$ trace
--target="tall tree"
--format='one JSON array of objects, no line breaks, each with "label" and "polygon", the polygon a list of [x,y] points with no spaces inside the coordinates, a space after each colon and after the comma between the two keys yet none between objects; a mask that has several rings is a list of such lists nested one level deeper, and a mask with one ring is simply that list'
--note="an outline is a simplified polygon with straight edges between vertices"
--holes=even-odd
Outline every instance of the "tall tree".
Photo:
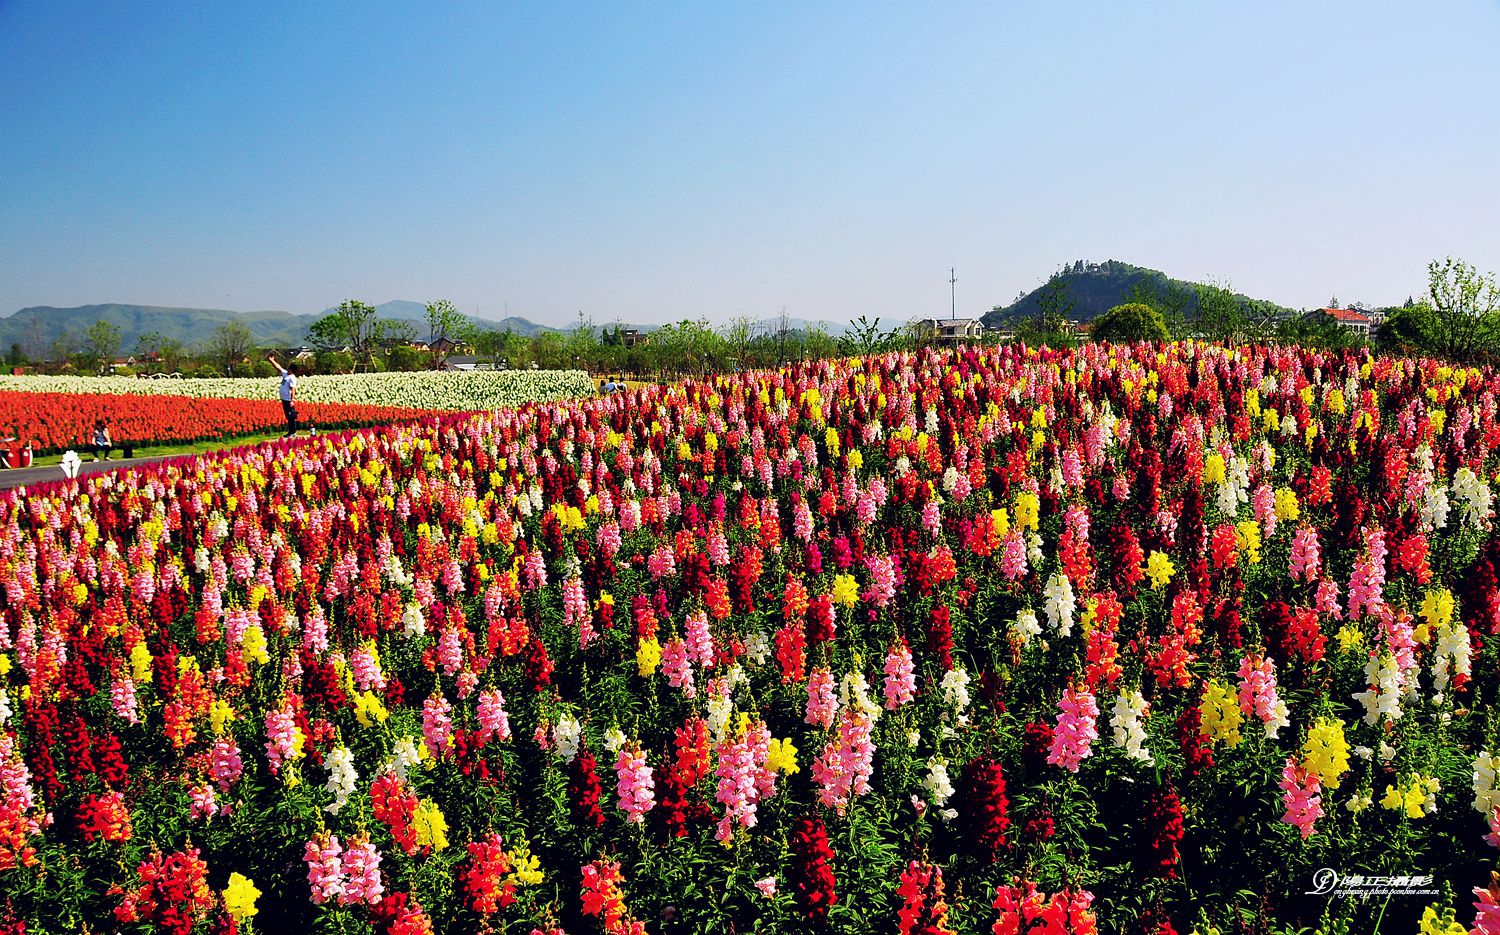
[{"label": "tall tree", "polygon": [[431,348],[433,369],[440,369],[449,354],[449,349],[438,345],[440,341],[449,344],[465,343],[471,337],[472,329],[467,318],[457,310],[449,300],[443,299],[427,303],[426,318],[429,330],[429,348]]},{"label": "tall tree", "polygon": [[308,339],[316,350],[321,352],[340,349],[348,345],[348,341],[343,324],[337,315],[330,314],[314,322],[309,328]]},{"label": "tall tree", "polygon": [[85,353],[92,358],[97,367],[108,367],[120,350],[122,338],[122,331],[118,326],[104,319],[97,319],[84,333]]},{"label": "tall tree", "polygon": [[737,366],[742,367],[748,366],[747,356],[750,342],[754,334],[754,322],[749,316],[740,316],[731,319],[723,328],[721,332],[726,347],[726,351],[733,359]]},{"label": "tall tree", "polygon": [[1239,297],[1229,288],[1213,283],[1197,284],[1199,314],[1196,329],[1199,334],[1210,339],[1232,342],[1243,338],[1247,331],[1247,323],[1243,306]]},{"label": "tall tree", "polygon": [[1054,275],[1047,282],[1038,297],[1038,329],[1044,333],[1056,333],[1064,330],[1075,305],[1068,292],[1067,282],[1058,275]]},{"label": "tall tree", "polygon": [[1432,311],[1432,326],[1438,351],[1453,360],[1468,361],[1495,348],[1500,314],[1500,291],[1494,273],[1483,274],[1466,262],[1449,257],[1442,261],[1433,260],[1429,265],[1429,294]]},{"label": "tall tree", "polygon": [[332,314],[336,321],[338,330],[346,340],[356,365],[368,365],[372,358],[374,348],[384,335],[386,323],[380,320],[374,307],[356,300],[346,300]]},{"label": "tall tree", "polygon": [[236,319],[220,324],[208,341],[208,351],[210,356],[223,363],[226,375],[233,375],[235,366],[248,356],[253,345],[253,335],[248,326]]},{"label": "tall tree", "polygon": [[451,348],[438,345],[440,341],[446,344],[464,344],[472,336],[472,329],[467,318],[446,299],[438,299],[437,302],[428,302],[428,346],[432,351],[432,368],[439,372],[443,367],[443,361],[449,359]]},{"label": "tall tree", "polygon": [[138,337],[136,348],[136,355],[143,358],[155,358],[166,371],[178,370],[185,353],[184,344],[179,340],[162,335],[158,332],[151,332]]}]

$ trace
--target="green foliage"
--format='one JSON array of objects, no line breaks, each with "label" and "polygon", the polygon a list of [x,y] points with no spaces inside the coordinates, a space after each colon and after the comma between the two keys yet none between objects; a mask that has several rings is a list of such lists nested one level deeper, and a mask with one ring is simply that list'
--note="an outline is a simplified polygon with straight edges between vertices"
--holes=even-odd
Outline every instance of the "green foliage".
[{"label": "green foliage", "polygon": [[393,371],[409,372],[423,369],[426,362],[426,357],[421,351],[408,345],[398,345],[391,348],[387,355],[386,364],[388,370]]},{"label": "green foliage", "polygon": [[308,338],[315,349],[324,351],[338,349],[347,343],[342,324],[336,315],[328,315],[314,322],[308,331]]},{"label": "green foliage", "polygon": [[1442,261],[1433,260],[1429,265],[1429,298],[1431,305],[1435,350],[1450,359],[1466,362],[1494,352],[1500,341],[1500,288],[1493,273],[1483,273],[1468,263],[1449,257]]},{"label": "green foliage", "polygon": [[1401,354],[1415,354],[1435,348],[1437,341],[1436,324],[1431,307],[1422,302],[1391,311],[1375,331],[1376,346],[1382,353]]},{"label": "green foliage", "polygon": [[862,315],[856,320],[850,322],[850,326],[841,340],[841,347],[848,354],[866,356],[879,353],[899,345],[902,337],[899,331],[881,331],[879,317],[872,322]]},{"label": "green foliage", "polygon": [[326,351],[316,356],[316,365],[318,372],[325,374],[352,373],[357,363],[351,354],[341,351]]},{"label": "green foliage", "polygon": [[1115,343],[1131,343],[1141,341],[1164,342],[1170,340],[1170,333],[1161,313],[1149,305],[1138,303],[1126,303],[1113,308],[1095,320],[1090,334],[1093,340]]}]

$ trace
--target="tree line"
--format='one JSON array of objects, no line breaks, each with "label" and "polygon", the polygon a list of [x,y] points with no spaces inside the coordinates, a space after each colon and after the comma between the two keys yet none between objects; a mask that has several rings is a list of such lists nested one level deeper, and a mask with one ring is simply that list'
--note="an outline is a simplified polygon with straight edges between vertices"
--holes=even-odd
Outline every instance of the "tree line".
[{"label": "tree line", "polygon": [[[782,318],[759,322],[741,316],[715,328],[705,319],[686,319],[638,334],[617,325],[600,327],[581,315],[573,328],[529,335],[486,327],[462,315],[447,299],[429,302],[423,322],[383,320],[372,305],[351,299],[311,326],[308,339],[313,359],[298,362],[307,372],[408,371],[439,368],[457,350],[474,356],[481,367],[501,369],[584,369],[593,373],[663,379],[681,375],[773,367],[794,361],[918,348],[935,342],[935,335],[915,321],[887,327],[861,316],[836,337],[820,327]],[[1168,280],[1166,285],[1136,285],[1127,300],[1094,320],[1088,338],[1118,342],[1195,338],[1229,343],[1270,340],[1338,350],[1367,340],[1330,317],[1297,313],[1266,302],[1248,299],[1217,283],[1184,285]],[[1447,258],[1429,263],[1427,293],[1402,305],[1377,311],[1384,318],[1367,339],[1378,351],[1401,354],[1426,354],[1464,363],[1500,363],[1500,288],[1495,277],[1462,260]],[[225,321],[202,347],[190,349],[169,335],[142,334],[134,349],[139,372],[181,373],[186,376],[274,376],[246,324]],[[53,349],[53,359],[38,370],[82,373],[108,372],[123,348],[119,327],[100,319],[80,336],[63,335]],[[1012,337],[1034,345],[1073,346],[1081,337],[1068,323],[1075,307],[1063,278],[1053,275],[1038,296],[1038,313],[1014,324]],[[30,363],[19,345],[12,345],[6,362],[14,367]]]}]

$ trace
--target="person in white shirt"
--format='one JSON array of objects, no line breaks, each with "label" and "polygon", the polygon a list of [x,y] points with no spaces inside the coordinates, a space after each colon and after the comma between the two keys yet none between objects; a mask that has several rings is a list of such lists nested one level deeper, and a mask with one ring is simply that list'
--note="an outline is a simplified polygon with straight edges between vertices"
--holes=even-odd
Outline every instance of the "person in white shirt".
[{"label": "person in white shirt", "polygon": [[290,438],[295,434],[298,428],[298,415],[295,405],[295,393],[297,384],[296,363],[293,362],[291,371],[281,365],[273,352],[266,357],[281,373],[279,393],[287,423],[287,428],[284,438]]}]

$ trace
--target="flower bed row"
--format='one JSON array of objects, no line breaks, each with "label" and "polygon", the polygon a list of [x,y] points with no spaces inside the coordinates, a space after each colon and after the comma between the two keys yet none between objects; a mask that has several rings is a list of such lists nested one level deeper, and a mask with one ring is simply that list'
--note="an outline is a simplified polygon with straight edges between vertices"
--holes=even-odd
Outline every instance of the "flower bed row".
[{"label": "flower bed row", "polygon": [[[197,398],[0,391],[0,436],[30,440],[39,453],[91,447],[96,419],[108,419],[112,441],[116,446],[184,443],[241,436],[275,430],[286,425],[282,408],[276,399],[203,399]],[[400,407],[331,403],[298,403],[301,424],[325,429],[372,425],[414,418],[426,414],[424,410]]]},{"label": "flower bed row", "polygon": [[[466,411],[512,407],[532,402],[592,395],[593,382],[585,371],[481,371],[459,372],[428,371],[334,375],[312,375],[298,378],[298,401],[399,407],[428,410]],[[170,396],[218,399],[277,399],[278,378],[138,379],[124,377],[32,376],[0,376],[0,391],[47,393]]]},{"label": "flower bed row", "polygon": [[[1038,933],[1371,931],[1376,923],[1496,932],[1500,894],[1489,874],[1500,837],[1495,700],[1500,687],[1500,543],[1493,528],[1498,375],[1418,361],[1273,348],[1233,351],[1190,344],[1056,353],[1013,347],[817,363],[569,404],[432,420],[231,452],[0,497],[0,885],[0,916],[48,932],[149,922],[162,930],[662,932],[803,930]],[[1323,869],[1399,883],[1417,894],[1384,901],[1318,894]]]}]

